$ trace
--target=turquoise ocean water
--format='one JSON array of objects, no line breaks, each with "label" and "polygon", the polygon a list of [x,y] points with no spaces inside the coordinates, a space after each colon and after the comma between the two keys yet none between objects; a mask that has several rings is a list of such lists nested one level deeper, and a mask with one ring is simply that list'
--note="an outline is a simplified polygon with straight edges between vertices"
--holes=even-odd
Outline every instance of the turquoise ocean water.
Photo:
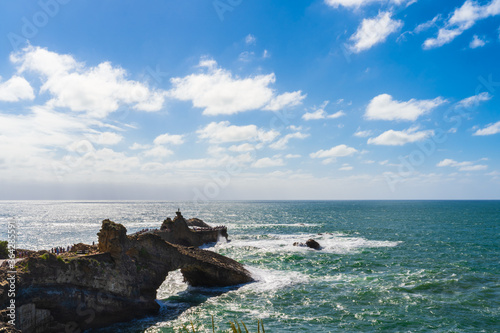
[{"label": "turquoise ocean water", "polygon": [[[178,207],[186,218],[198,217],[213,225],[227,225],[231,242],[220,242],[206,247],[237,260],[245,265],[258,281],[236,289],[226,288],[219,289],[193,288],[185,285],[179,272],[172,272],[158,291],[158,301],[161,306],[160,315],[113,326],[98,332],[172,332],[192,320],[201,332],[211,332],[211,316],[214,316],[218,332],[229,329],[228,320],[243,320],[251,331],[257,331],[256,319],[262,319],[268,332],[500,332],[500,201],[343,201],[215,202],[194,205],[190,202],[4,201],[0,203],[0,239],[6,239],[7,221],[16,220],[20,247],[34,249],[48,249],[55,246],[65,246],[78,242],[91,243],[96,240],[101,221],[107,218],[125,225],[130,233],[145,228],[157,228],[166,217],[173,217]],[[321,251],[293,246],[293,242],[303,242],[312,237],[324,247]]]}]

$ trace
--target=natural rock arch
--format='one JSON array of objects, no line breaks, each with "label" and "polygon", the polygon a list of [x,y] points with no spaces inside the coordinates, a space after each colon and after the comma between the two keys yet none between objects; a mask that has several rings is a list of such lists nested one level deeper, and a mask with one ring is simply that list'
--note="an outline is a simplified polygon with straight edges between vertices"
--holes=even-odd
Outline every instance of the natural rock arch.
[{"label": "natural rock arch", "polygon": [[[233,286],[253,281],[248,271],[238,262],[210,251],[168,243],[153,233],[126,235],[127,230],[124,226],[105,219],[98,234],[100,254],[76,257],[64,260],[48,253],[40,257],[29,258],[22,262],[22,268],[17,277],[19,291],[16,301],[20,314],[17,326],[27,333],[35,329],[39,332],[43,332],[32,319],[43,312],[47,331],[51,326],[64,331],[102,327],[118,322],[157,313],[159,306],[156,301],[156,292],[170,271],[180,269],[186,281],[193,286]],[[4,306],[8,300],[5,290],[0,299]],[[1,279],[6,278],[5,273],[0,271]]]}]

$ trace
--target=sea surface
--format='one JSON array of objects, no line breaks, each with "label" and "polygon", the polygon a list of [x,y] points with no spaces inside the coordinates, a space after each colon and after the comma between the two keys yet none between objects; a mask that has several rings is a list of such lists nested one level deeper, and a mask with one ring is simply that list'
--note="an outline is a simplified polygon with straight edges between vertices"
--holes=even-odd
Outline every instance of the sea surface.
[{"label": "sea surface", "polygon": [[[108,219],[124,224],[130,233],[146,228],[158,228],[166,217],[173,217],[179,207],[185,218],[197,217],[212,225],[227,225],[230,242],[221,241],[206,248],[232,258],[244,264],[257,281],[237,288],[194,288],[184,284],[180,272],[171,272],[158,291],[160,314],[93,332],[178,332],[183,325],[190,326],[191,321],[199,332],[212,332],[211,323],[213,315],[217,332],[228,331],[230,321],[243,321],[251,332],[257,332],[257,320],[263,320],[266,332],[500,332],[500,201],[290,201],[212,202],[195,205],[191,202],[125,201],[0,201],[0,239],[7,239],[7,221],[16,220],[19,247],[38,250],[80,242],[91,243],[96,240],[102,219]],[[292,246],[296,242],[304,242],[310,238],[316,239],[324,249],[318,251],[304,247]]]}]

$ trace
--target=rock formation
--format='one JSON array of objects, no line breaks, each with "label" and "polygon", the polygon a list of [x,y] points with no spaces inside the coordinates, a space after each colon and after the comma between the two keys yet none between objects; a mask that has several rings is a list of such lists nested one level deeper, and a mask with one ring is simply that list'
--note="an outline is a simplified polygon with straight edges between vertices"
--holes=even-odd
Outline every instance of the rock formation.
[{"label": "rock formation", "polygon": [[305,244],[303,243],[296,242],[292,245],[297,246],[306,246],[310,248],[312,248],[316,250],[320,250],[321,248],[320,244],[316,241],[313,239],[308,239]]},{"label": "rock formation", "polygon": [[228,238],[227,228],[224,226],[213,228],[201,220],[196,218],[185,220],[180,211],[178,211],[174,219],[167,218],[161,226],[160,230],[155,230],[154,233],[169,243],[187,246],[193,246],[198,247],[204,244],[217,242],[220,237]]},{"label": "rock formation", "polygon": [[314,239],[310,239],[306,241],[306,246],[307,246],[316,250],[320,250],[321,248],[320,244],[316,241]]},{"label": "rock formation", "polygon": [[[18,264],[16,305],[18,310],[16,327],[27,333],[35,332],[66,331],[75,331],[106,326],[114,323],[157,313],[159,306],[156,300],[156,292],[170,271],[180,269],[186,281],[193,286],[230,286],[251,282],[252,278],[242,265],[231,259],[212,252],[168,243],[154,233],[133,234],[127,237],[125,226],[105,219],[98,234],[100,253],[92,255],[82,255],[64,259],[49,253],[40,256],[28,258]],[[4,310],[8,303],[6,284],[0,284],[0,305]],[[0,270],[0,281],[6,281],[7,270]]]}]

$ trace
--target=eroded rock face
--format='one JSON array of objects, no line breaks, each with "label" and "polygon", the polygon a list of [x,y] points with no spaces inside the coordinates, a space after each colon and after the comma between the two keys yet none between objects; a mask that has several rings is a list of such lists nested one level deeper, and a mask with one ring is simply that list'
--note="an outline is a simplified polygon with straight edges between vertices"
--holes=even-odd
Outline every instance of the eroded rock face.
[{"label": "eroded rock face", "polygon": [[[27,306],[26,315],[19,317],[19,327],[26,325],[32,318],[33,313],[44,314],[44,325],[57,324],[65,330],[75,331],[106,326],[118,322],[156,313],[159,309],[155,293],[170,271],[181,269],[187,282],[195,286],[226,286],[237,285],[253,281],[249,273],[242,265],[231,259],[212,252],[169,243],[152,233],[135,234],[128,237],[124,226],[105,219],[99,232],[99,249],[104,252],[98,254],[78,256],[64,260],[48,253],[41,256],[26,259],[19,264],[17,278],[18,295],[15,302],[19,306]],[[0,284],[0,296],[6,295],[6,284]],[[0,271],[0,281],[5,281],[7,273],[5,269]],[[0,297],[1,308],[5,308],[8,298]],[[49,323],[47,318],[53,318],[55,322]]]},{"label": "eroded rock face", "polygon": [[[168,217],[162,224],[160,230],[156,230],[154,233],[169,243],[187,246],[193,246],[198,247],[204,244],[217,242],[220,237],[228,238],[227,228],[223,226],[213,228],[201,220],[196,218],[190,219],[186,221],[180,212],[177,212],[176,216],[173,220]],[[194,226],[194,229],[189,228]]]},{"label": "eroded rock face", "polygon": [[111,254],[114,258],[119,258],[126,251],[127,243],[126,228],[122,225],[121,225],[107,219],[102,222],[101,232],[97,233],[98,239],[98,248],[100,252],[107,252]]}]

